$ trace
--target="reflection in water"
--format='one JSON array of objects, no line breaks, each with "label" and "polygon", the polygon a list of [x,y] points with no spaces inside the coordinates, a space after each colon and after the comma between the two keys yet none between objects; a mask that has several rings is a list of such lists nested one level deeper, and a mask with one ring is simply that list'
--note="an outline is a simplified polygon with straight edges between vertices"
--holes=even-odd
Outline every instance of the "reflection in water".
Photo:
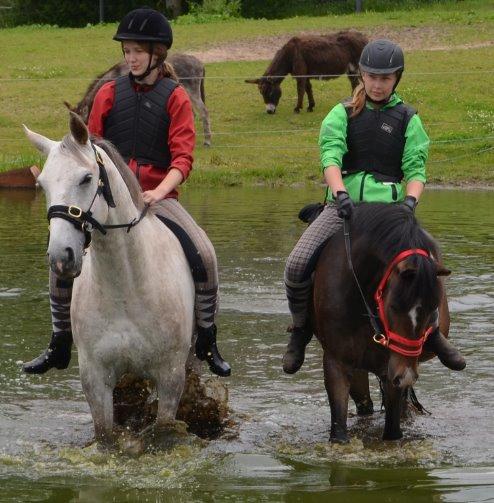
[{"label": "reflection in water", "polygon": [[[350,418],[351,445],[329,446],[329,409],[322,379],[321,352],[316,341],[309,344],[307,362],[296,376],[282,375],[281,361],[289,318],[282,285],[284,261],[304,227],[295,218],[300,205],[320,199],[323,190],[254,188],[185,193],[182,201],[207,231],[217,249],[221,274],[220,339],[225,358],[234,362],[233,376],[228,380],[235,426],[229,434],[202,447],[184,447],[172,452],[136,458],[98,454],[93,447],[83,448],[92,438],[91,418],[80,388],[76,357],[67,371],[28,377],[21,374],[19,362],[37,354],[47,343],[50,331],[45,252],[47,231],[43,196],[29,191],[0,192],[0,349],[0,499],[67,501],[206,501],[210,500],[317,501],[391,501],[406,493],[414,501],[487,501],[492,491],[493,427],[492,327],[494,321],[493,224],[494,203],[491,192],[475,192],[475,208],[471,208],[472,193],[453,191],[428,191],[418,209],[418,216],[442,244],[445,265],[454,271],[447,284],[452,314],[451,336],[468,357],[467,370],[452,374],[435,360],[422,366],[416,393],[432,415],[416,417],[404,423],[405,441],[389,444],[380,442],[384,417],[378,412],[366,419]],[[377,386],[373,382],[373,397],[377,409],[380,402]]]}]

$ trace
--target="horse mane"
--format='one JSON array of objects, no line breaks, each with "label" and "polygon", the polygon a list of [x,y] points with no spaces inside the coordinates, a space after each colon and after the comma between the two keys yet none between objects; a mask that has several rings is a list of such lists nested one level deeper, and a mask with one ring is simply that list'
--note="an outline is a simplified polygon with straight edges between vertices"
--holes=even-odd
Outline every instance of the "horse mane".
[{"label": "horse mane", "polygon": [[[145,203],[142,197],[142,191],[136,178],[132,172],[118,152],[115,146],[106,140],[98,138],[91,138],[93,143],[104,150],[114,164],[121,177],[126,185],[134,204],[140,212],[143,208]],[[81,145],[75,141],[71,134],[66,134],[62,140],[61,145],[62,150],[66,149],[71,153],[80,159],[82,163],[87,163],[88,155]]]},{"label": "horse mane", "polygon": [[276,52],[272,60],[269,64],[263,76],[264,78],[274,76],[271,80],[275,82],[280,82],[284,79],[283,75],[286,75],[291,72],[295,57],[296,47],[300,40],[296,37],[293,37]]},{"label": "horse mane", "polygon": [[100,138],[92,138],[92,140],[98,147],[102,148],[112,161],[127,187],[131,196],[133,203],[140,212],[144,207],[145,203],[142,197],[142,191],[138,181],[134,174],[119,153],[117,149],[110,141]]},{"label": "horse mane", "polygon": [[432,255],[433,260],[420,255],[413,255],[406,259],[410,267],[414,269],[414,274],[400,280],[406,283],[406,288],[400,288],[395,302],[399,304],[403,310],[408,310],[420,299],[430,305],[437,307],[439,300],[439,295],[437,285],[437,272],[435,263],[439,258],[438,246],[430,235],[424,231],[415,217],[409,210],[397,204],[381,203],[361,203],[357,208],[351,222],[351,233],[358,242],[360,249],[366,249],[366,254],[377,258],[384,267],[396,256],[404,250],[416,248],[423,249]]}]

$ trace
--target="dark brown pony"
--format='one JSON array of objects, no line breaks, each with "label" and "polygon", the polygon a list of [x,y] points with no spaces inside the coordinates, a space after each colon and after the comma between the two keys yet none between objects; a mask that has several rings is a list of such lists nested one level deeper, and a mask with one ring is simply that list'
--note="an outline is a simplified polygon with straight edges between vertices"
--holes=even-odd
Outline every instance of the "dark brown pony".
[{"label": "dark brown pony", "polygon": [[[334,236],[324,248],[316,269],[314,284],[314,331],[322,346],[325,382],[331,410],[331,441],[347,442],[347,414],[349,394],[355,402],[359,415],[372,414],[373,406],[369,391],[368,372],[374,373],[381,381],[384,396],[385,414],[384,440],[401,439],[400,418],[407,392],[418,378],[418,356],[405,356],[376,342],[367,311],[348,262],[343,231]],[[349,225],[349,233],[353,266],[367,303],[373,313],[378,313],[374,295],[383,276],[395,257],[405,250],[426,250],[428,257],[414,253],[393,266],[383,291],[383,312],[390,329],[412,345],[434,324],[439,307],[440,330],[446,337],[449,329],[449,316],[442,277],[451,274],[440,264],[440,253],[437,245],[430,235],[425,232],[411,213],[397,204],[359,204]],[[421,354],[419,359],[426,359],[432,356]],[[382,320],[375,318],[382,328]]]},{"label": "dark brown pony", "polygon": [[353,89],[357,86],[358,82],[357,72],[360,55],[368,40],[362,33],[355,31],[341,31],[334,34],[315,36],[301,36],[291,38],[276,54],[262,77],[258,79],[249,79],[244,82],[257,84],[266,105],[266,113],[274,113],[281,97],[281,83],[286,75],[290,74],[296,78],[298,98],[294,111],[298,113],[302,109],[304,93],[307,93],[309,103],[307,111],[312,112],[315,105],[310,78],[332,79],[346,72]]}]

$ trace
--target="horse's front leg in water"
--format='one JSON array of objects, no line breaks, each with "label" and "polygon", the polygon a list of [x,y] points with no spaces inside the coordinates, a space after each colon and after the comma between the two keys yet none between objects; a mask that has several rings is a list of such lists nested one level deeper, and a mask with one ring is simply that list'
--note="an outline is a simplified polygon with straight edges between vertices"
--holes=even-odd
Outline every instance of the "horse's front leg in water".
[{"label": "horse's front leg in water", "polygon": [[112,372],[108,369],[99,368],[92,364],[85,363],[79,354],[80,376],[83,390],[90,407],[94,423],[95,435],[96,441],[106,447],[112,446],[114,440],[113,435],[113,391],[115,384],[115,380]]},{"label": "horse's front leg in water", "polygon": [[385,407],[385,424],[383,436],[383,440],[400,440],[403,436],[400,425],[405,389],[397,387],[387,378],[383,378],[384,401]]},{"label": "horse's front leg in water", "polygon": [[158,370],[155,376],[156,388],[158,396],[158,408],[155,426],[159,429],[162,426],[168,427],[171,421],[175,419],[180,399],[182,395],[185,383],[185,364],[179,365],[174,364],[174,370],[170,370],[171,365]]},{"label": "horse's front leg in water", "polygon": [[327,392],[331,410],[331,426],[330,441],[340,443],[348,443],[347,424],[348,406],[351,377],[351,368],[333,358],[325,350],[323,358],[325,387]]},{"label": "horse's front leg in water", "polygon": [[355,370],[352,378],[350,390],[350,397],[354,400],[357,410],[357,415],[362,416],[370,415],[374,413],[373,404],[370,394],[368,372],[364,370]]}]

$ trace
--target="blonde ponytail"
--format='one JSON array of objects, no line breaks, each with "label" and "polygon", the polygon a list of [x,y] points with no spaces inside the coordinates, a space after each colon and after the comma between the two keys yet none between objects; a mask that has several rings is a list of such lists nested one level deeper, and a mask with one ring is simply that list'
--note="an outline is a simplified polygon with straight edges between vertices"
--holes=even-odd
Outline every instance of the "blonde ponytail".
[{"label": "blonde ponytail", "polygon": [[349,117],[354,117],[361,112],[365,105],[366,99],[366,95],[365,88],[363,82],[360,82],[354,90],[352,95],[352,99],[346,106],[353,109]]}]

